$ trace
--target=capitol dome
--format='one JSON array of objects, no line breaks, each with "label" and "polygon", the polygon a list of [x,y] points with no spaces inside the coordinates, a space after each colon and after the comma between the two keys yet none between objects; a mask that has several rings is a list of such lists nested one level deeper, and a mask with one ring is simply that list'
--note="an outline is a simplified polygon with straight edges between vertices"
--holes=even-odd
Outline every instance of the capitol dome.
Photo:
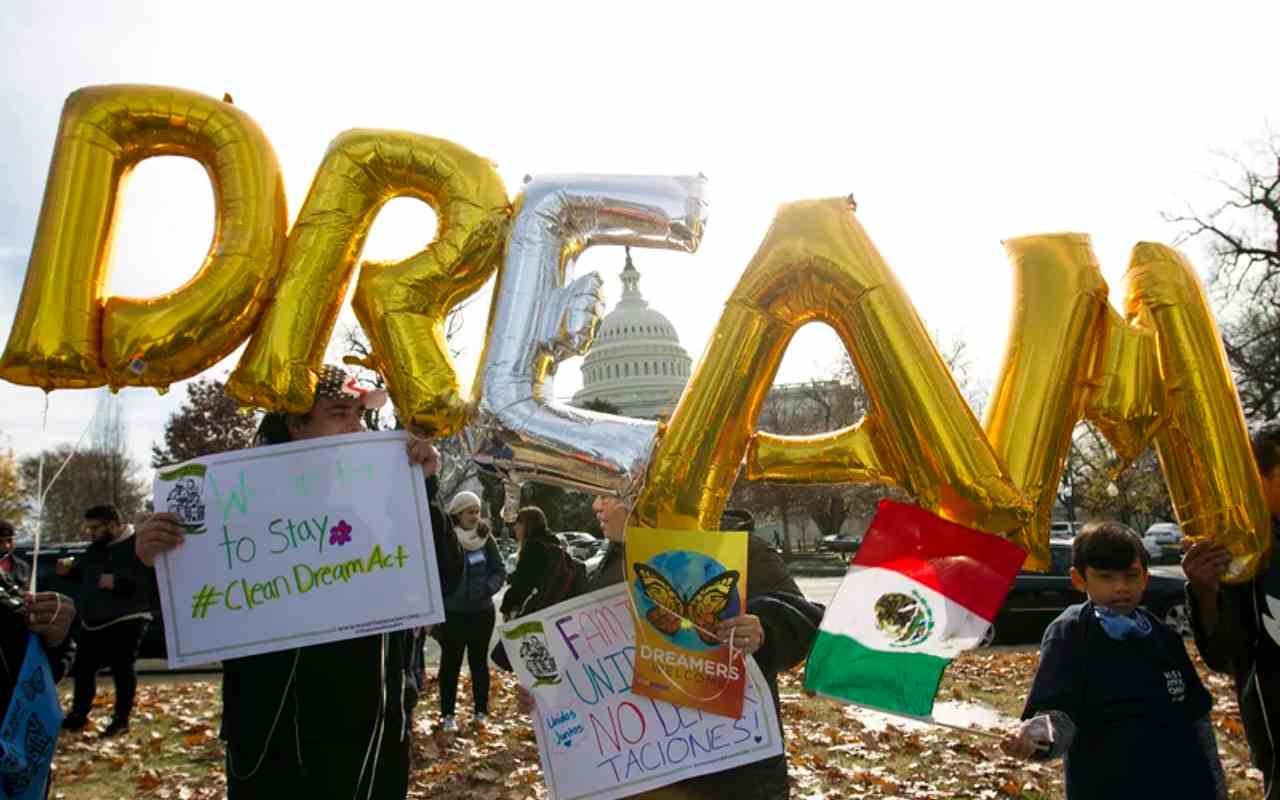
[{"label": "capitol dome", "polygon": [[582,366],[583,386],[573,397],[573,405],[581,405],[592,400],[602,400],[616,406],[624,415],[651,419],[669,416],[688,381],[692,364],[691,359],[680,343],[675,328],[663,314],[649,306],[638,288],[640,273],[634,266],[628,247],[625,266],[621,274],[623,293],[621,301],[603,320]]}]

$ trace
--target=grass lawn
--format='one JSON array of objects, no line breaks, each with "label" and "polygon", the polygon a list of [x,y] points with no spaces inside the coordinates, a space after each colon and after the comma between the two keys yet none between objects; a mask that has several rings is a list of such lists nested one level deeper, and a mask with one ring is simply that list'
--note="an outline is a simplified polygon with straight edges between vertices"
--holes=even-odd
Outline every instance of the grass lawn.
[{"label": "grass lawn", "polygon": [[[798,670],[780,678],[794,798],[1022,798],[1029,800],[1063,797],[1060,763],[1030,764],[1002,757],[993,738],[899,721],[802,694]],[[128,797],[186,800],[225,797],[222,745],[216,737],[219,720],[219,685],[217,680],[140,686],[132,732],[120,738],[103,741],[90,734],[66,734],[59,740],[53,797],[68,800],[97,800]],[[437,703],[431,690],[418,709],[414,740],[415,763],[410,798],[544,798],[533,732],[514,706],[513,681],[503,673],[494,672],[490,723],[484,727],[470,726],[464,712],[458,734],[449,736],[438,729]],[[954,662],[943,681],[938,700],[956,708],[971,702],[1013,718],[1018,714],[1036,664],[1034,650],[969,653]],[[1233,799],[1261,796],[1260,773],[1251,768],[1229,679],[1208,673],[1196,659],[1216,702],[1213,717]],[[102,726],[110,716],[110,678],[102,678],[94,721]],[[465,678],[459,692],[460,708],[467,709],[470,686]],[[986,727],[1000,724],[987,712]]]}]

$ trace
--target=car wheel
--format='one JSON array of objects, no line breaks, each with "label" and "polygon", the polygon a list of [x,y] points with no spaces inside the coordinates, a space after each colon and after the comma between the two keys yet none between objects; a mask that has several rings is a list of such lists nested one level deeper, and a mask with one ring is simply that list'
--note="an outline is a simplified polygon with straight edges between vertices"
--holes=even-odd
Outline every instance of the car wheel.
[{"label": "car wheel", "polygon": [[991,647],[995,642],[996,637],[994,624],[989,625],[978,643],[977,647]]},{"label": "car wheel", "polygon": [[1183,637],[1191,636],[1193,632],[1190,617],[1185,603],[1175,603],[1165,610],[1163,618],[1164,622]]}]

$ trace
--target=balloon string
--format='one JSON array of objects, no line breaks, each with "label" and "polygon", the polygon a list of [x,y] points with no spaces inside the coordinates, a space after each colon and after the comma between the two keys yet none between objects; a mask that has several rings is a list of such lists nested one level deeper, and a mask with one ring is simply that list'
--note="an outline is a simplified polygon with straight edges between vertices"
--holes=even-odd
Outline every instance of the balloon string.
[{"label": "balloon string", "polygon": [[[731,687],[727,681],[719,691],[712,695],[703,697],[692,694],[685,690],[681,683],[672,678],[665,670],[659,661],[655,659],[651,662],[676,690],[688,698],[702,702],[710,702],[718,699]],[[741,659],[745,666],[745,651],[735,647],[736,627],[731,629],[728,644],[728,655],[727,666],[731,667],[736,660]],[[695,630],[711,637],[719,638],[717,634],[700,626],[694,621],[656,602],[655,604]],[[638,630],[642,621],[635,603],[634,592],[629,584],[627,594],[629,607]]]},{"label": "balloon string", "polygon": [[42,537],[47,495],[72,459],[79,451],[87,434],[94,424],[103,405],[98,406],[70,452],[57,469],[47,485],[44,484],[45,449],[49,403],[49,393],[45,392],[41,439],[42,445],[39,459],[37,487],[37,522],[33,545],[32,562],[33,566],[29,580],[29,591],[34,594],[36,590],[40,548]]},{"label": "balloon string", "polygon": [[41,446],[39,457],[37,475],[37,517],[33,545],[32,563],[33,567],[30,574],[28,591],[33,595],[36,590],[36,583],[39,561],[39,555],[44,517],[44,461],[49,403],[49,393],[45,391],[44,396],[40,442]]}]

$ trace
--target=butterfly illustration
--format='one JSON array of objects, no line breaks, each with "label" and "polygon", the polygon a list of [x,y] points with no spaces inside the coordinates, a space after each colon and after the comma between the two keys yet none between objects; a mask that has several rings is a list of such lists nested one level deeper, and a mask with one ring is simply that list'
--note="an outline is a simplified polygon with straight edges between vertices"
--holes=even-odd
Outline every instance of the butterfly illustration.
[{"label": "butterfly illustration", "polygon": [[57,737],[50,734],[41,721],[34,714],[29,718],[24,742],[28,757],[32,762],[41,763],[52,751]]},{"label": "butterfly illustration", "polygon": [[647,621],[667,636],[673,636],[683,627],[692,627],[703,642],[712,646],[720,643],[713,633],[720,615],[725,612],[736,589],[740,573],[736,571],[727,571],[713,577],[701,586],[686,600],[659,571],[643,563],[632,564],[645,596],[655,605],[646,614]]},{"label": "butterfly illustration", "polygon": [[44,675],[42,671],[38,670],[33,670],[29,678],[20,684],[20,688],[29,701],[33,701],[44,692],[45,686]]}]

